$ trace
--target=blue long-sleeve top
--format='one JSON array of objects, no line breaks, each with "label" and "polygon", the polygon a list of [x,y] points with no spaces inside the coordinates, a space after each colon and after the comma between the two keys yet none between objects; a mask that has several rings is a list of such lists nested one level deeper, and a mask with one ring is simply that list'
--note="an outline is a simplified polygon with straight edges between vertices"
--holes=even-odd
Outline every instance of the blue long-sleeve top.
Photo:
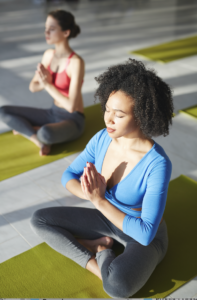
[{"label": "blue long-sleeve top", "polygon": [[[123,221],[123,232],[145,246],[150,244],[155,236],[165,208],[168,188],[170,178],[172,169],[172,164],[162,147],[155,142],[153,146],[143,157],[124,179],[110,189],[106,189],[105,198],[118,209],[126,214]],[[78,156],[62,175],[62,183],[64,187],[69,180],[74,179],[79,180],[83,172],[86,162],[90,162],[94,164],[98,172],[101,173],[104,158],[108,148],[112,140],[109,136],[106,129],[103,129],[93,136],[82,153]],[[131,208],[139,208],[142,207],[142,211],[135,211]]]}]

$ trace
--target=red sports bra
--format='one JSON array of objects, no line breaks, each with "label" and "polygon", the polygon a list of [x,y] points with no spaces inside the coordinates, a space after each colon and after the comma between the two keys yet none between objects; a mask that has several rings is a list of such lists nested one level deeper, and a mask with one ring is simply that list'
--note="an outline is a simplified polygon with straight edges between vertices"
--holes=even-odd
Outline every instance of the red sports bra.
[{"label": "red sports bra", "polygon": [[49,66],[47,68],[50,73],[52,76],[52,82],[55,87],[65,96],[68,97],[69,95],[70,78],[67,74],[66,70],[70,62],[70,60],[75,53],[76,52],[72,52],[68,58],[66,62],[65,68],[64,71],[63,71],[59,73],[53,72],[50,67],[50,63]]}]

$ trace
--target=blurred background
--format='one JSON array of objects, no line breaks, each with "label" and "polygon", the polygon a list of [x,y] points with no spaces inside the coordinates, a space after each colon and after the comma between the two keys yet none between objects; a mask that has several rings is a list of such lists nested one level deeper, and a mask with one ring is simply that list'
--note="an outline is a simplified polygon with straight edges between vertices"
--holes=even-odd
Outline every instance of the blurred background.
[{"label": "blurred background", "polygon": [[[61,8],[72,12],[81,28],[81,34],[75,39],[71,39],[70,44],[78,54],[82,56],[86,64],[85,82],[82,89],[85,107],[94,103],[94,92],[96,85],[94,78],[105,70],[108,66],[126,61],[130,56],[144,61],[145,60],[129,53],[134,50],[193,35],[197,32],[197,2],[193,0],[120,0],[67,0],[63,1],[57,0],[0,0],[0,77],[0,105],[11,104],[33,106],[45,108],[51,106],[52,98],[44,92],[33,94],[29,92],[28,87],[30,81],[34,74],[37,64],[41,59],[43,53],[48,47],[45,41],[44,32],[45,20],[48,12],[55,9]],[[167,81],[174,90],[175,110],[195,104],[197,88],[196,82],[197,76],[195,63],[184,64],[185,60],[164,65],[154,62],[146,61],[147,65],[156,69],[159,75]],[[8,129],[0,122],[0,133]],[[189,92],[190,100],[186,97]]]}]

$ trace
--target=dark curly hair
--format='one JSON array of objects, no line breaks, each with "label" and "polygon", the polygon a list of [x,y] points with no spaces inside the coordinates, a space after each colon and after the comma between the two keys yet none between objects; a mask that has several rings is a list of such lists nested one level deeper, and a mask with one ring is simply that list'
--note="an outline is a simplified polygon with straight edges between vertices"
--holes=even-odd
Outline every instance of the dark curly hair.
[{"label": "dark curly hair", "polygon": [[103,112],[105,112],[105,106],[111,93],[114,92],[121,91],[134,99],[134,113],[136,121],[144,135],[149,138],[161,135],[165,136],[169,134],[169,125],[172,124],[173,108],[173,102],[171,89],[161,78],[157,76],[154,70],[146,69],[143,63],[134,59],[130,59],[125,63],[109,67],[107,71],[94,79],[100,84],[95,93],[95,99],[99,98]]}]

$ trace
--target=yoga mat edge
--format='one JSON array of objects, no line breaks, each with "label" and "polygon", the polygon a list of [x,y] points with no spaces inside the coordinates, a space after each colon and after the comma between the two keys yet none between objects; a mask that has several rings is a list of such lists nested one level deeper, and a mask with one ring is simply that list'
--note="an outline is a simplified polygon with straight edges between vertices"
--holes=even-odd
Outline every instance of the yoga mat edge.
[{"label": "yoga mat edge", "polygon": [[195,55],[197,55],[197,35],[193,35],[195,36],[190,36],[185,38],[172,41],[144,48],[133,50],[135,51],[130,51],[131,54],[134,54],[145,58],[151,60],[156,61],[162,63],[167,63],[176,60],[181,59]]}]

